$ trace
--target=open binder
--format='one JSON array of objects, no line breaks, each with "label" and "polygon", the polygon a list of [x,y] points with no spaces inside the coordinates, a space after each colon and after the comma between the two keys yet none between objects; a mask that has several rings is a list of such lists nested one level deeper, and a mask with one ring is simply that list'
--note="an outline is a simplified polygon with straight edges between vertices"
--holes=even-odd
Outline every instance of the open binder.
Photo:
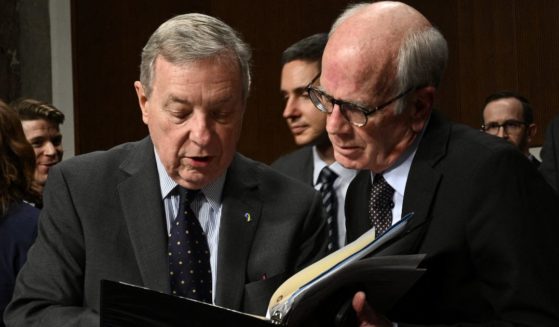
[{"label": "open binder", "polygon": [[277,325],[294,327],[301,326],[344,326],[352,310],[350,304],[351,298],[356,291],[361,290],[367,294],[367,300],[378,312],[386,313],[423,273],[425,269],[417,268],[424,256],[420,254],[377,257],[366,257],[371,253],[391,240],[402,231],[410,218],[411,213],[375,240],[374,229],[364,234],[360,238],[302,270],[283,283],[272,296],[266,317],[256,316],[190,299],[175,296],[124,283],[104,280],[101,283],[101,326],[121,327],[136,326],[201,326],[205,327],[222,325],[235,326],[268,326]]}]

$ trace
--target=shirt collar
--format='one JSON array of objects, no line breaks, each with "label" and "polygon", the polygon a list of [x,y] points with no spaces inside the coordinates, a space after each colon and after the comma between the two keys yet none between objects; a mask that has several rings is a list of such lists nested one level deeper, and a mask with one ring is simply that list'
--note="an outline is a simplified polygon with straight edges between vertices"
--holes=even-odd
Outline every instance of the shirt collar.
[{"label": "shirt collar", "polygon": [[318,180],[320,173],[323,168],[327,166],[334,172],[337,174],[339,179],[342,180],[350,179],[354,177],[356,173],[356,171],[352,169],[345,168],[339,163],[335,161],[333,164],[327,165],[320,157],[316,148],[316,146],[312,146],[313,162],[314,171],[313,172],[313,185],[318,184]]},{"label": "shirt collar", "polygon": [[[414,148],[412,152],[408,154],[406,158],[398,165],[388,170],[383,173],[384,178],[389,185],[400,195],[403,196],[405,189],[407,180],[413,159],[415,155],[417,148]],[[371,171],[371,179],[375,176]]]},{"label": "shirt collar", "polygon": [[[396,162],[394,165],[382,173],[386,181],[399,195],[403,196],[404,194],[408,176],[411,169],[411,165],[416,153],[420,142],[426,129],[428,124],[429,124],[430,118],[428,118],[424,128],[411,145]],[[375,173],[371,172],[371,181],[373,181]]]}]

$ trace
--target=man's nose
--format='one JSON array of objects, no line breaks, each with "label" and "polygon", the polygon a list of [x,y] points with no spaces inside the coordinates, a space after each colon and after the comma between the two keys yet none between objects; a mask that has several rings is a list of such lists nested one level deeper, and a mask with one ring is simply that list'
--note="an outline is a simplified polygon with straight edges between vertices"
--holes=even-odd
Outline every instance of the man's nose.
[{"label": "man's nose", "polygon": [[350,124],[344,116],[341,111],[339,105],[335,104],[333,108],[331,113],[327,114],[326,127],[328,134],[339,134],[344,132],[351,128]]},{"label": "man's nose", "polygon": [[211,137],[211,124],[212,123],[208,122],[209,117],[203,115],[199,115],[194,118],[190,125],[191,126],[190,135],[190,140],[201,146],[207,145]]},{"label": "man's nose", "polygon": [[56,148],[52,142],[48,141],[49,142],[45,142],[44,147],[44,154],[50,156],[54,156],[58,153],[57,152]]},{"label": "man's nose", "polygon": [[504,126],[499,126],[497,132],[496,136],[497,136],[501,138],[507,139],[508,138],[508,134]]},{"label": "man's nose", "polygon": [[300,112],[298,106],[298,100],[294,97],[289,97],[287,100],[282,116],[286,119],[291,117],[295,117],[300,115]]}]

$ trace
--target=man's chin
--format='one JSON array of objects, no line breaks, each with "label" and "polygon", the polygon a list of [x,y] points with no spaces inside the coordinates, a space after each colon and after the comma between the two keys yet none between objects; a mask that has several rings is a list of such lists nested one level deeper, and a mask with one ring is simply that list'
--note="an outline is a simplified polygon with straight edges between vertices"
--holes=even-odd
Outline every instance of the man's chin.
[{"label": "man's chin", "polygon": [[358,170],[365,169],[366,165],[363,164],[359,161],[354,158],[343,155],[335,152],[334,155],[336,162],[337,162],[344,167],[348,169],[353,169]]},{"label": "man's chin", "polygon": [[305,135],[299,135],[294,138],[295,143],[299,146],[314,145],[314,143],[316,139],[311,136]]},{"label": "man's chin", "polygon": [[206,172],[206,169],[197,169],[189,168],[184,171],[179,173],[178,180],[175,180],[178,184],[186,188],[191,189],[200,189],[212,182],[215,178],[214,174],[210,171]]}]

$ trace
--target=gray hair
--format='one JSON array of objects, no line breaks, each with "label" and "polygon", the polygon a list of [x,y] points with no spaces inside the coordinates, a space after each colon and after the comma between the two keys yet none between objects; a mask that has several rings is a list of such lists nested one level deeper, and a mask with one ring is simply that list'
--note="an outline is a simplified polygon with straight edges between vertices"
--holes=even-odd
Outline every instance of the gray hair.
[{"label": "gray hair", "polygon": [[[435,27],[430,27],[420,31],[413,32],[407,35],[398,52],[396,74],[395,80],[398,93],[403,92],[410,88],[417,87],[431,86],[438,87],[441,81],[447,63],[448,55],[448,48],[447,43],[443,35]],[[405,101],[400,101],[395,111],[397,114],[402,112],[405,106]]]},{"label": "gray hair", "polygon": [[243,96],[245,100],[248,96],[251,82],[250,62],[251,58],[251,50],[238,33],[219,19],[202,14],[192,13],[173,17],[164,23],[153,33],[143,49],[140,70],[140,80],[148,98],[151,94],[154,75],[154,64],[157,57],[161,56],[173,64],[183,64],[211,58],[231,60],[239,64],[243,85]]},{"label": "gray hair", "polygon": [[[395,81],[396,94],[404,92],[410,88],[426,86],[433,86],[438,87],[442,78],[448,58],[448,48],[447,43],[443,35],[435,27],[429,27],[422,30],[410,32],[403,41],[398,52]],[[359,3],[350,6],[337,18],[330,31],[330,36],[344,21],[371,4],[369,3]],[[406,96],[398,104],[394,112],[398,114],[403,111],[406,105]]]}]

